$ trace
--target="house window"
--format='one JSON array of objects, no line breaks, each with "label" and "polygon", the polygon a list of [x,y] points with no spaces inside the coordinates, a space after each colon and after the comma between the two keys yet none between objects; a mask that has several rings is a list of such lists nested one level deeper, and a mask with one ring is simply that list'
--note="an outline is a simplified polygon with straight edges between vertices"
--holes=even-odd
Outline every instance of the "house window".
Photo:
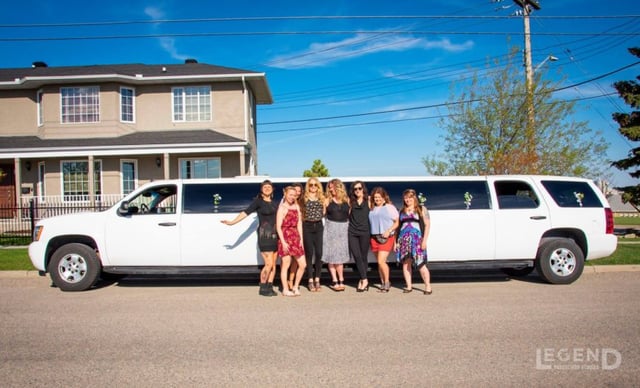
[{"label": "house window", "polygon": [[37,120],[38,126],[42,126],[44,122],[43,109],[43,91],[38,89],[36,97],[37,103]]},{"label": "house window", "polygon": [[137,184],[137,164],[135,160],[122,160],[121,163],[121,179],[122,194],[125,195],[130,193],[136,188]]},{"label": "house window", "polygon": [[90,87],[63,87],[60,89],[61,97],[61,123],[82,123],[99,122],[100,116],[99,87],[94,86]]},{"label": "house window", "polygon": [[121,122],[126,122],[131,123],[135,122],[135,91],[133,88],[121,87],[120,90],[120,102]]},{"label": "house window", "polygon": [[220,158],[209,158],[207,159],[184,159],[180,160],[180,178],[183,179],[212,178],[221,178],[221,165]]},{"label": "house window", "polygon": [[[88,161],[61,161],[62,171],[62,177],[63,199],[66,202],[81,202],[89,200],[89,184]],[[99,197],[101,190],[101,161],[94,161],[94,183],[95,195]]]},{"label": "house window", "polygon": [[211,91],[209,86],[201,86],[199,87],[177,87],[172,89],[173,99],[172,107],[173,111],[173,121],[178,122],[211,121]]}]

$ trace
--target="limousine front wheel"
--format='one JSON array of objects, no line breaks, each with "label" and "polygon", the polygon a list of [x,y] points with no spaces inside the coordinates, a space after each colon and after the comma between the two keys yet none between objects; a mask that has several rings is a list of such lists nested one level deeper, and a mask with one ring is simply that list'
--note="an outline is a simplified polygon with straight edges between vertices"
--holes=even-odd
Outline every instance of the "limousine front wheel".
[{"label": "limousine front wheel", "polygon": [[536,267],[537,271],[542,278],[548,282],[554,284],[570,284],[580,277],[582,273],[584,265],[584,255],[581,249],[573,240],[561,238],[562,239],[553,239],[546,242],[539,248],[536,263]]},{"label": "limousine front wheel", "polygon": [[95,251],[90,247],[86,245],[77,243],[70,243],[62,246],[55,251],[48,265],[48,270],[54,284],[63,291],[81,291],[91,288],[95,283],[100,273],[100,267],[99,260]]}]

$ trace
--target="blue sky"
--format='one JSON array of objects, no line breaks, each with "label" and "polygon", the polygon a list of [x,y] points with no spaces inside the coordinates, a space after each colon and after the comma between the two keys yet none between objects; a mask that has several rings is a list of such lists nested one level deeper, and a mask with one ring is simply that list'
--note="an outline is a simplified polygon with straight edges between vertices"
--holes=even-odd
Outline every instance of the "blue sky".
[{"label": "blue sky", "polygon": [[[483,75],[488,61],[506,56],[511,46],[523,47],[523,18],[511,16],[519,8],[510,0],[500,2],[459,0],[407,1],[355,0],[311,2],[277,0],[273,1],[114,1],[91,4],[85,1],[23,1],[5,4],[0,15],[0,67],[28,67],[37,60],[56,66],[126,63],[169,64],[195,57],[199,62],[264,72],[274,97],[274,104],[258,108],[258,173],[276,176],[298,176],[320,158],[333,176],[425,175],[421,158],[441,152],[441,131],[436,117],[446,114],[446,108],[419,108],[447,102],[453,82],[459,88],[476,71]],[[531,22],[533,63],[547,79],[561,81],[561,86],[579,84],[638,61],[626,49],[640,44],[640,13],[632,1],[606,2],[599,0],[539,0],[542,10],[534,12]],[[630,110],[613,92],[612,82],[635,79],[640,73],[640,64],[630,68],[558,93],[555,98],[578,99],[575,120],[587,121],[591,129],[601,131],[610,144],[609,157],[613,161],[625,157],[634,145],[620,135],[610,113]],[[611,169],[609,178],[614,185],[638,184],[627,173]],[[543,61],[552,54],[558,61]],[[382,18],[367,18],[363,16],[386,16]],[[432,16],[422,18],[400,16]]]}]

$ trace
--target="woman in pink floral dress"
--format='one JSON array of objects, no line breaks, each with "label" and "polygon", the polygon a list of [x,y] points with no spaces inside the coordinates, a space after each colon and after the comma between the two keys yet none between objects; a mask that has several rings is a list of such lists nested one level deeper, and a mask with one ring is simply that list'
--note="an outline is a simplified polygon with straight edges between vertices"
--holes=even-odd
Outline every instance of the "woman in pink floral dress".
[{"label": "woman in pink floral dress", "polygon": [[[292,186],[287,186],[284,191],[284,200],[281,204],[278,209],[276,221],[277,232],[279,237],[278,246],[278,253],[281,258],[281,271],[280,275],[282,284],[282,294],[285,296],[300,296],[299,285],[305,270],[306,266],[302,237],[302,219],[300,209],[296,199],[297,199],[296,189]],[[288,288],[287,277],[292,258],[296,261],[298,265],[295,276],[292,289]]]}]

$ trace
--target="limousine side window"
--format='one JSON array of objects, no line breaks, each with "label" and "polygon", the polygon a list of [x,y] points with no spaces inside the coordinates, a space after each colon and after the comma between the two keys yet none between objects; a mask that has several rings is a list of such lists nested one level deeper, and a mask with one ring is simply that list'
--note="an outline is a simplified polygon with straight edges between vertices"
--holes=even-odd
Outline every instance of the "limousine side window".
[{"label": "limousine side window", "polygon": [[405,189],[414,189],[417,193],[421,193],[426,199],[425,206],[431,210],[468,210],[465,202],[465,198],[470,198],[470,205],[468,209],[491,209],[489,197],[487,182],[483,180],[477,180],[467,181],[463,180],[461,181],[439,181],[417,182],[365,182],[370,193],[375,186],[381,186],[387,191],[393,203],[397,208],[401,208],[403,204],[402,193]]},{"label": "limousine side window", "polygon": [[588,183],[584,182],[542,180],[542,184],[552,197],[558,206],[563,207],[604,207]]},{"label": "limousine side window", "polygon": [[494,184],[495,189],[498,200],[498,205],[500,209],[531,209],[539,207],[540,202],[535,192],[528,183],[521,181],[496,181]]},{"label": "limousine side window", "polygon": [[176,211],[176,199],[177,187],[174,185],[166,185],[162,186],[154,186],[142,192],[128,202],[128,214],[174,214]]},{"label": "limousine side window", "polygon": [[[216,183],[196,184],[185,183],[183,189],[183,201],[184,213],[212,213],[216,212],[225,213],[235,213],[243,211],[252,201],[258,195],[260,188],[260,183]],[[282,190],[282,185],[274,185],[274,201],[280,201]],[[214,202],[214,195],[218,195],[220,199],[217,206]]]}]

